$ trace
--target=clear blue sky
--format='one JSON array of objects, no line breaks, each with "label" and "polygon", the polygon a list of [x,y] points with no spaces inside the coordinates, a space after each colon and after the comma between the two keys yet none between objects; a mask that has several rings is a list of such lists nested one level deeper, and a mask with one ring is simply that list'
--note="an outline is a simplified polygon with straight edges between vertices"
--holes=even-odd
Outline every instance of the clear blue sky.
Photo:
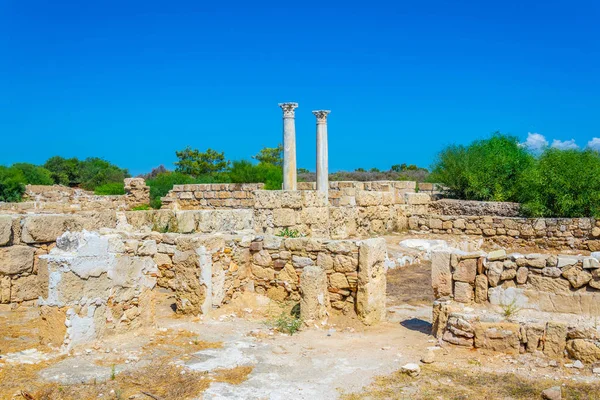
[{"label": "clear blue sky", "polygon": [[274,146],[281,141],[282,121],[278,101],[298,101],[297,117],[298,166],[315,170],[315,109],[329,109],[330,170],[378,167],[384,169],[395,163],[412,163],[429,167],[436,153],[447,143],[466,143],[500,129],[526,139],[528,132],[539,132],[550,141],[574,139],[581,147],[600,134],[600,8],[599,1],[334,1],[111,1],[48,1],[0,0],[0,165],[21,161],[41,163],[51,155],[104,158],[138,174],[160,164],[172,165],[175,150],[187,146],[223,150],[230,159],[247,158],[264,146]]}]

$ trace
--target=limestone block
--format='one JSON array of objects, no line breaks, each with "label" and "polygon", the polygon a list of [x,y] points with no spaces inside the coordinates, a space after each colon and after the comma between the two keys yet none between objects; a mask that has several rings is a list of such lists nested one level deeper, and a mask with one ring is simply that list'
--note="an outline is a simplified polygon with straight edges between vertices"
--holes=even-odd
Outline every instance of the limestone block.
[{"label": "limestone block", "polygon": [[40,292],[40,288],[37,280],[37,276],[33,275],[28,275],[11,281],[11,302],[20,302],[37,299],[41,293]]},{"label": "limestone block", "polygon": [[280,199],[280,208],[290,208],[299,209],[303,207],[303,197],[301,191],[287,190],[280,191],[273,191]]},{"label": "limestone block", "polygon": [[271,299],[278,302],[284,302],[288,295],[288,293],[284,287],[282,286],[273,286],[275,287],[270,287],[267,291],[266,295]]},{"label": "limestone block", "polygon": [[542,345],[542,339],[544,335],[544,326],[532,324],[531,325],[527,325],[526,330],[526,340],[527,338],[526,346],[526,350],[531,353],[541,349]]},{"label": "limestone block", "polygon": [[510,354],[518,354],[520,346],[519,335],[520,328],[518,324],[501,322],[503,323],[491,323],[479,322],[474,324],[474,329],[475,335],[474,346],[477,348],[482,348]]},{"label": "limestone block", "polygon": [[527,267],[521,267],[517,269],[516,279],[518,284],[524,284],[527,282],[528,274],[529,271]]},{"label": "limestone block", "polygon": [[21,245],[5,247],[0,248],[0,275],[13,275],[32,271],[34,262],[35,248]]},{"label": "limestone block", "polygon": [[546,356],[554,358],[562,358],[566,345],[567,328],[566,324],[552,321],[547,323],[546,328],[544,347],[543,351]]},{"label": "limestone block", "polygon": [[13,221],[11,216],[3,215],[0,218],[0,246],[5,246],[10,242],[12,235],[12,225]]},{"label": "limestone block", "polygon": [[358,260],[351,256],[339,254],[334,257],[333,267],[336,272],[352,272],[357,270],[358,264]]},{"label": "limestone block", "polygon": [[270,268],[264,268],[253,264],[251,268],[252,272],[255,276],[256,278],[265,280],[270,281],[275,279],[275,273],[274,269]]},{"label": "limestone block", "polygon": [[314,265],[314,261],[309,257],[303,257],[295,255],[293,255],[292,258],[292,262],[294,267],[297,268],[303,268],[310,265]]},{"label": "limestone block", "polygon": [[254,193],[254,208],[259,209],[274,209],[281,208],[281,195],[278,193],[281,191],[256,190]]},{"label": "limestone block", "polygon": [[356,204],[362,207],[373,206],[377,206],[383,204],[383,194],[379,192],[367,191],[360,191],[360,190],[356,192]]},{"label": "limestone block", "polygon": [[266,267],[271,266],[272,262],[272,258],[270,254],[267,250],[261,250],[261,251],[254,254],[253,257],[253,263],[259,266]]},{"label": "limestone block", "polygon": [[[597,259],[593,257],[585,257],[583,261],[583,268],[586,269],[596,269],[600,268],[600,261]],[[0,241],[1,243],[1,239]]]},{"label": "limestone block", "polygon": [[352,252],[357,250],[357,246],[354,242],[346,241],[332,241],[326,244],[326,249],[332,253],[341,254],[351,254]]},{"label": "limestone block", "polygon": [[477,259],[465,259],[457,263],[459,264],[454,268],[453,276],[453,280],[457,281],[469,283],[474,283],[477,272]]},{"label": "limestone block", "polygon": [[325,194],[325,193],[320,192],[313,190],[306,191],[301,191],[302,197],[302,207],[329,207],[329,203]]},{"label": "limestone block", "polygon": [[461,282],[454,282],[454,300],[458,302],[465,303],[469,303],[473,301],[473,287],[469,283]]},{"label": "limestone block", "polygon": [[308,207],[302,209],[300,214],[301,222],[305,224],[326,224],[329,220],[329,212],[328,208],[324,207]]},{"label": "limestone block", "polygon": [[429,194],[423,193],[405,193],[405,203],[409,205],[423,205],[427,204],[431,202],[431,198]]},{"label": "limestone block", "polygon": [[488,301],[488,278],[484,275],[477,275],[475,282],[475,302],[482,304]]},{"label": "limestone block", "polygon": [[371,325],[385,320],[386,312],[386,270],[385,266],[386,248],[386,244],[385,239],[381,238],[363,240],[360,243],[359,252],[358,282],[356,304],[356,310],[359,317],[365,324]]},{"label": "limestone block", "polygon": [[567,269],[563,270],[562,276],[568,280],[571,285],[575,288],[579,288],[585,286],[593,278],[590,272],[584,271],[581,267],[577,266],[572,266]]},{"label": "limestone block", "polygon": [[177,232],[182,233],[192,233],[197,231],[197,218],[196,220],[197,212],[189,210],[191,211],[179,211],[175,213],[177,228]]},{"label": "limestone block", "polygon": [[320,322],[325,321],[328,315],[328,310],[329,300],[327,286],[327,276],[324,270],[316,266],[307,266],[302,272],[300,280],[300,289],[301,293],[300,306],[301,317],[307,323],[311,321]]},{"label": "limestone block", "polygon": [[143,241],[142,241],[138,249],[137,254],[141,256],[154,256],[157,252],[157,245],[155,240],[145,240]]},{"label": "limestone block", "polygon": [[557,278],[561,276],[563,271],[559,268],[555,267],[546,267],[541,270],[541,272],[543,276],[547,276],[553,278]]},{"label": "limestone block", "polygon": [[279,208],[273,210],[273,222],[276,227],[286,227],[293,226],[297,224],[297,217],[300,213],[292,209],[283,209]]},{"label": "limestone block", "polygon": [[598,345],[592,341],[584,340],[586,339],[575,339],[567,342],[566,349],[568,353],[570,358],[581,361],[585,363],[593,363],[600,360],[600,345]]},{"label": "limestone block", "polygon": [[488,261],[493,261],[504,260],[506,257],[506,251],[502,249],[501,250],[497,250],[489,252],[487,257]]},{"label": "limestone block", "polygon": [[494,287],[498,286],[501,279],[502,274],[504,270],[503,262],[489,262],[488,265],[487,274],[489,286]]},{"label": "limestone block", "polygon": [[171,266],[172,262],[171,257],[167,254],[161,253],[157,253],[153,258],[154,262],[160,267],[161,266]]},{"label": "limestone block", "polygon": [[539,275],[535,274],[529,274],[529,279],[528,277],[529,284],[528,284],[531,289],[544,292],[559,293],[569,293],[570,289],[570,285],[568,281],[564,279],[558,278],[552,278]]},{"label": "limestone block", "polygon": [[330,286],[334,288],[342,289],[346,289],[350,287],[348,280],[345,274],[336,272],[336,273],[331,274],[329,277]]},{"label": "limestone block", "polygon": [[11,278],[8,276],[2,276],[4,277],[0,277],[0,304],[5,304],[10,303],[11,297]]},{"label": "limestone block", "polygon": [[432,270],[432,285],[435,297],[439,298],[453,295],[452,294],[452,276],[450,264],[451,253],[448,251],[434,251],[431,256]]},{"label": "limestone block", "polygon": [[273,250],[279,249],[282,245],[283,241],[283,238],[278,236],[270,235],[266,235],[263,239],[262,245],[264,249]]},{"label": "limestone block", "polygon": [[446,341],[446,342],[460,346],[468,347],[472,347],[473,345],[473,339],[460,336],[454,334],[450,331],[449,330],[445,331],[442,337],[442,340]]},{"label": "limestone block", "polygon": [[54,242],[61,235],[68,230],[72,231],[81,229],[81,223],[74,217],[62,215],[37,215],[24,218],[22,228],[22,241],[25,243],[45,243]]}]

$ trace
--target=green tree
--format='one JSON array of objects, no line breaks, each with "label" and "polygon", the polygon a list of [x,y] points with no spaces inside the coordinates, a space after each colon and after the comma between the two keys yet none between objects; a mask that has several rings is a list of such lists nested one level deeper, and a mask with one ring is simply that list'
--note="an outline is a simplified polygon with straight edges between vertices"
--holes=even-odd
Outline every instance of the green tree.
[{"label": "green tree", "polygon": [[534,157],[524,148],[520,146],[517,138],[496,132],[490,138],[476,141],[467,146],[449,146],[440,152],[434,164],[430,180],[441,183],[448,188],[451,195],[458,198],[465,199],[487,201],[516,201],[519,196],[519,182],[524,172],[534,164]]},{"label": "green tree", "polygon": [[246,160],[242,160],[238,161],[233,161],[231,169],[229,171],[229,177],[233,183],[265,183],[265,189],[270,190],[280,190],[282,186],[283,178],[282,168],[276,165],[270,163],[262,162],[256,165]]},{"label": "green tree", "polygon": [[23,175],[26,184],[41,185],[52,185],[54,182],[52,175],[50,171],[42,167],[27,163],[16,163],[11,166],[20,171]]},{"label": "green tree", "polygon": [[103,159],[92,157],[80,162],[79,164],[80,170],[79,172],[81,181],[80,186],[87,190],[93,190],[97,187],[110,183],[122,183],[125,178],[129,177],[128,170],[120,168]]},{"label": "green tree", "polygon": [[158,209],[161,207],[161,197],[163,197],[172,189],[174,185],[183,184],[189,184],[196,183],[193,177],[179,172],[173,172],[169,171],[157,174],[154,178],[146,180],[146,184],[150,187],[150,196],[151,200],[150,203],[151,207]]},{"label": "green tree", "polygon": [[58,156],[50,157],[43,166],[50,171],[54,183],[73,187],[79,185],[81,181],[80,170],[80,161],[76,158],[65,159],[65,158]]},{"label": "green tree", "polygon": [[277,147],[273,148],[266,147],[260,150],[259,153],[251,157],[256,160],[260,163],[267,163],[282,167],[283,163],[283,145],[279,144]]},{"label": "green tree", "polygon": [[177,172],[194,176],[198,176],[208,174],[212,174],[223,171],[231,164],[226,160],[223,152],[218,152],[209,148],[205,152],[201,152],[188,146],[183,151],[176,151],[176,155],[179,161],[175,162]]},{"label": "green tree", "polygon": [[20,201],[22,196],[25,191],[26,180],[21,170],[11,167],[0,166],[0,201],[5,202],[16,202]]},{"label": "green tree", "polygon": [[548,149],[540,156],[535,165],[528,169],[520,182],[519,199],[523,204],[522,208],[525,214],[534,217],[600,217],[600,153],[590,150],[568,150]]}]

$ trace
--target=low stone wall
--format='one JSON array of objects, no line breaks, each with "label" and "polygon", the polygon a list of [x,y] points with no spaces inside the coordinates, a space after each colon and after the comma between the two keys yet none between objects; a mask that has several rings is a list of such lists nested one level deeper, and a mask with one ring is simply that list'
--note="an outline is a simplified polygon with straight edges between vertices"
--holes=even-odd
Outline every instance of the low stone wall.
[{"label": "low stone wall", "polygon": [[301,234],[319,237],[329,237],[329,226],[328,205],[324,195],[316,191],[278,191],[256,190],[254,194],[254,227],[257,232],[269,234],[276,234],[285,229],[296,230]]},{"label": "low stone wall", "polygon": [[589,256],[560,256],[541,254],[508,254],[502,249],[487,254],[444,251],[434,252],[432,256],[432,286],[437,301],[434,305],[434,335],[447,342],[459,345],[478,347],[513,353],[542,350],[549,356],[561,357],[566,348],[571,357],[585,362],[600,361],[600,346],[596,345],[600,332],[593,322],[600,314],[600,253]]},{"label": "low stone wall", "polygon": [[479,216],[512,217],[520,217],[520,204],[507,202],[491,202],[473,201],[445,199],[434,201],[429,204],[429,213],[435,215],[456,215]]},{"label": "low stone wall", "polygon": [[384,239],[370,239],[362,241],[335,241],[305,238],[286,239],[275,236],[258,236],[251,232],[246,233],[201,235],[151,232],[133,233],[113,230],[100,234],[86,231],[62,234],[49,253],[39,258],[38,285],[43,323],[54,324],[51,330],[64,331],[61,344],[66,349],[116,333],[154,323],[154,291],[156,286],[171,290],[175,293],[177,312],[199,314],[229,302],[245,291],[257,292],[280,302],[288,300],[301,303],[301,312],[307,321],[323,322],[332,310],[355,314],[366,324],[374,324],[385,319],[385,264],[386,248]]},{"label": "low stone wall", "polygon": [[23,202],[13,203],[0,202],[0,211],[8,213],[73,213],[81,211],[124,211],[143,204],[149,204],[150,200],[149,189],[143,178],[125,178],[124,183],[126,195],[96,195],[91,191],[59,185],[27,185],[23,198]]},{"label": "low stone wall", "polygon": [[252,183],[248,184],[199,184],[175,185],[173,188],[165,197],[161,198],[163,209],[179,209],[183,210],[198,209],[237,208],[252,208],[254,205],[254,191],[263,189],[265,184],[259,183]]},{"label": "low stone wall", "polygon": [[503,217],[453,216],[431,215],[421,214],[408,217],[408,226],[410,230],[439,234],[456,234],[479,235],[505,246],[517,245],[524,246],[536,245],[541,248],[574,248],[583,250],[596,251],[600,250],[600,222],[592,218],[513,218]]}]

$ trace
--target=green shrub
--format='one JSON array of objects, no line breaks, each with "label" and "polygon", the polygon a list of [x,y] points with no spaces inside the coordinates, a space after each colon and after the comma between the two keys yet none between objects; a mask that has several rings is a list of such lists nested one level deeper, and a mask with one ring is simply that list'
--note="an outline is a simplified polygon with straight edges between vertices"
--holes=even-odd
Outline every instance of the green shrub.
[{"label": "green shrub", "polygon": [[16,202],[20,201],[22,196],[25,191],[26,180],[22,171],[16,168],[0,166],[0,201],[5,202]]},{"label": "green shrub", "polygon": [[80,172],[80,161],[76,158],[66,159],[59,156],[55,156],[48,159],[44,165],[44,168],[48,169],[51,173],[54,183],[73,187],[79,185],[81,181]]},{"label": "green shrub", "polygon": [[191,176],[178,172],[165,172],[157,175],[155,178],[147,180],[146,183],[150,188],[150,206],[158,210],[161,206],[161,202],[160,198],[163,197],[172,189],[174,185],[183,184],[190,184],[195,183],[195,179]]},{"label": "green shrub", "polygon": [[283,312],[270,323],[279,332],[288,334],[291,336],[295,333],[299,331],[302,326],[303,322],[299,315],[295,315],[291,313]]},{"label": "green shrub", "polygon": [[264,183],[267,190],[281,190],[283,181],[283,172],[281,167],[270,163],[262,162],[256,165],[246,160],[242,160],[238,161],[234,161],[228,173],[231,183]]},{"label": "green shrub", "polygon": [[94,190],[95,195],[125,195],[124,183],[122,182],[120,183],[108,183],[98,186]]},{"label": "green shrub", "polygon": [[468,146],[450,146],[440,152],[434,164],[432,173],[429,180],[435,182],[441,183],[448,188],[449,195],[461,199],[488,201],[516,201],[520,195],[518,183],[526,170],[534,164],[534,158],[524,147],[520,146],[517,138],[496,132],[488,139],[476,141]]},{"label": "green shrub", "polygon": [[18,170],[23,174],[26,184],[39,185],[50,185],[54,184],[54,180],[52,179],[52,175],[50,171],[42,167],[27,163],[16,163],[11,166]]},{"label": "green shrub", "polygon": [[125,178],[129,177],[128,171],[99,158],[89,158],[79,163],[81,181],[80,186],[87,190],[93,190],[97,187],[109,183],[122,183]]},{"label": "green shrub", "polygon": [[600,217],[600,153],[590,150],[568,150],[548,149],[540,156],[535,165],[527,170],[520,183],[520,194],[519,199],[523,204],[522,210],[526,215],[536,217]]},{"label": "green shrub", "polygon": [[276,236],[287,238],[297,238],[305,236],[299,232],[299,231],[295,229],[291,229],[287,227],[286,227],[276,234]]}]

